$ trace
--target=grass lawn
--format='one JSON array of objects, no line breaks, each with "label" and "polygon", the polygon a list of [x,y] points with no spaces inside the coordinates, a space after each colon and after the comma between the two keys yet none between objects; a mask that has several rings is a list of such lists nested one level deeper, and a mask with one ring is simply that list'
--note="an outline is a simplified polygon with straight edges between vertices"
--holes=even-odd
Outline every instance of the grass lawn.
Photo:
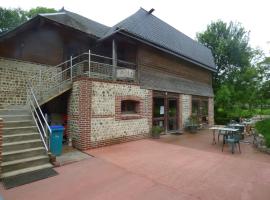
[{"label": "grass lawn", "polygon": [[255,126],[256,130],[261,134],[264,135],[266,142],[266,146],[269,147],[270,147],[270,118],[263,120],[256,123]]},{"label": "grass lawn", "polygon": [[265,109],[261,110],[259,109],[255,109],[255,113],[257,114],[266,115],[270,115],[270,109]]}]

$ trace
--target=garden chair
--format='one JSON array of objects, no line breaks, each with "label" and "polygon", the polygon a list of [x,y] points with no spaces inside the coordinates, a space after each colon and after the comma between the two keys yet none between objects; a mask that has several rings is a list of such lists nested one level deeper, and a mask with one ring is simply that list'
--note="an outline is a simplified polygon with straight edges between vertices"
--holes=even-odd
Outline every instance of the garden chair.
[{"label": "garden chair", "polygon": [[234,153],[234,149],[238,143],[239,151],[241,154],[240,144],[241,134],[237,133],[228,133],[228,134],[229,135],[225,136],[224,137],[223,143],[222,150],[223,153],[223,149],[226,142],[227,144],[231,145],[232,149],[232,154]]}]

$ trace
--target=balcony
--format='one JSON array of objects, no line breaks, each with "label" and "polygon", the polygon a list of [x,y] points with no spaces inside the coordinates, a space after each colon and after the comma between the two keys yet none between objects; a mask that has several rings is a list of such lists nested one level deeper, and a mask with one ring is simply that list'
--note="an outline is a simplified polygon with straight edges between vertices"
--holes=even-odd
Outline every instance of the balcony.
[{"label": "balcony", "polygon": [[62,64],[62,66],[57,66],[63,69],[62,77],[70,78],[74,78],[80,76],[86,76],[92,78],[108,80],[122,81],[137,82],[137,77],[136,64],[126,61],[121,60],[117,60],[116,65],[113,64],[113,59],[111,58],[95,54],[84,53],[78,56],[74,57]]}]

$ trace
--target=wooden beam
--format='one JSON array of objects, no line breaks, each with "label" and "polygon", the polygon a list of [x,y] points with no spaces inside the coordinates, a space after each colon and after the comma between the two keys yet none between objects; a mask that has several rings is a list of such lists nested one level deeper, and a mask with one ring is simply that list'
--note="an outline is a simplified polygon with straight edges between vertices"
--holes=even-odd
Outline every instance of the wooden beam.
[{"label": "wooden beam", "polygon": [[112,43],[112,57],[113,71],[113,79],[116,80],[116,73],[117,59],[117,45],[115,40],[113,38]]}]

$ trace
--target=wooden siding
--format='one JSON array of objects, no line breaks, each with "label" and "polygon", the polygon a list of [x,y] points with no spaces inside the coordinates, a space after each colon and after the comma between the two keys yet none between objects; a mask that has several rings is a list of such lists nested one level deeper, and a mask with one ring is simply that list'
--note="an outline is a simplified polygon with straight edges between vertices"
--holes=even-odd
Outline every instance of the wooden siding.
[{"label": "wooden siding", "polygon": [[0,56],[10,58],[39,63],[51,65],[56,65],[68,59],[71,55],[75,55],[79,54],[88,50],[93,43],[86,35],[74,30],[67,28],[55,23],[48,21],[44,20],[40,20],[34,23],[33,23],[24,30],[19,31],[16,35],[0,42]]},{"label": "wooden siding", "polygon": [[210,85],[212,84],[212,73],[209,71],[188,62],[172,56],[166,54],[152,48],[144,46],[140,46],[138,52],[138,63],[141,67],[142,71],[146,68],[151,68],[151,70],[155,71],[159,71],[167,74],[172,75],[190,80],[201,82]]},{"label": "wooden siding", "polygon": [[204,96],[213,96],[212,85],[212,72],[201,68],[200,67],[180,59],[166,54],[152,48],[142,45],[138,47],[138,53],[137,57],[139,69],[139,79],[141,86],[149,89],[165,91]]}]

